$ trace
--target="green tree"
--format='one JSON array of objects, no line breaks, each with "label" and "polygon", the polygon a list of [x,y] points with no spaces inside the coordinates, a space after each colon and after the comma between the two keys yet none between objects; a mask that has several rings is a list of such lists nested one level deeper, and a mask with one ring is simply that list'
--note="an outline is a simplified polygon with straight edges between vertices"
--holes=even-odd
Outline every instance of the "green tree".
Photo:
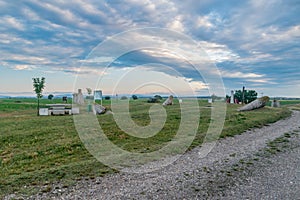
[{"label": "green tree", "polygon": [[132,99],[135,100],[139,99],[138,98],[136,95],[132,95]]},{"label": "green tree", "polygon": [[154,98],[156,98],[158,100],[162,100],[162,97],[159,95],[155,95]]},{"label": "green tree", "polygon": [[37,116],[39,116],[40,99],[41,98],[43,97],[42,92],[45,86],[45,79],[43,76],[40,80],[40,78],[33,78],[33,84],[34,90],[37,96],[38,103],[37,108]]},{"label": "green tree", "polygon": [[49,94],[48,97],[49,100],[52,100],[54,96],[53,94]]},{"label": "green tree", "polygon": [[[255,100],[256,98],[257,100],[257,92],[254,90],[245,90],[244,93],[245,103],[249,103]],[[236,90],[234,96],[234,98],[238,100],[240,102],[242,102],[243,98],[243,94],[242,90]]]}]

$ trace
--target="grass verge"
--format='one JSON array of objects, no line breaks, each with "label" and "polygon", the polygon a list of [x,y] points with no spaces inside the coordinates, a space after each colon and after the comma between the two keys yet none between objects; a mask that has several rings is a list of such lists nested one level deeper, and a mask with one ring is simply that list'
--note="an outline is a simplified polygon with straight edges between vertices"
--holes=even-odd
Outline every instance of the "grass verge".
[{"label": "grass verge", "polygon": [[[67,186],[72,184],[82,177],[92,178],[109,173],[116,172],[115,171],[100,163],[86,150],[77,133],[74,124],[72,116],[36,116],[36,103],[34,99],[2,99],[0,102],[0,173],[0,197],[12,193],[20,193],[29,195],[38,191],[42,192],[42,186],[57,182],[63,183]],[[173,138],[179,125],[181,118],[180,113],[180,106],[176,104],[170,107],[166,107],[167,119],[163,128],[159,133],[152,137],[145,139],[130,136],[121,130],[115,122],[112,115],[102,115],[97,117],[102,128],[109,139],[115,144],[128,151],[142,153],[156,151],[162,147]],[[227,113],[224,127],[222,132],[221,137],[233,136],[251,128],[260,127],[266,124],[274,122],[290,115],[290,111],[285,108],[281,108],[273,109],[268,107],[250,112],[237,112],[238,105],[227,105]],[[206,134],[211,118],[211,107],[207,102],[199,101],[200,111],[200,122],[196,137],[190,148],[201,145]],[[138,124],[142,126],[149,124],[150,120],[148,112],[151,105],[142,100],[130,101],[130,110],[131,118]],[[42,99],[41,106],[49,103],[59,103],[59,99],[53,101]],[[110,101],[104,101],[104,105],[109,106]],[[48,190],[52,189],[48,186]]]}]

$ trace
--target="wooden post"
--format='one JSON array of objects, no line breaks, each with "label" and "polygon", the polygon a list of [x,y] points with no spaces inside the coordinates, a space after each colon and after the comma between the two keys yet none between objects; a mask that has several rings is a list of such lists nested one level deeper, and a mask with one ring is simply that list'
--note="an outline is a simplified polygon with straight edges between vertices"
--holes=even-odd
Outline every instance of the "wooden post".
[{"label": "wooden post", "polygon": [[242,104],[246,103],[245,102],[245,86],[243,86],[242,95]]}]

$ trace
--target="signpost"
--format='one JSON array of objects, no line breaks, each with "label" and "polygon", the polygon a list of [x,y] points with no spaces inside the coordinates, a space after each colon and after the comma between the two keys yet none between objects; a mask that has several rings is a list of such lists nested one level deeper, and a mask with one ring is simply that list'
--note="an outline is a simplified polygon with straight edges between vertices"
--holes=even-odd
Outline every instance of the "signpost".
[{"label": "signpost", "polygon": [[97,100],[100,100],[101,102],[101,106],[102,104],[102,97],[103,99],[102,94],[102,90],[94,90],[94,103],[96,99]]}]

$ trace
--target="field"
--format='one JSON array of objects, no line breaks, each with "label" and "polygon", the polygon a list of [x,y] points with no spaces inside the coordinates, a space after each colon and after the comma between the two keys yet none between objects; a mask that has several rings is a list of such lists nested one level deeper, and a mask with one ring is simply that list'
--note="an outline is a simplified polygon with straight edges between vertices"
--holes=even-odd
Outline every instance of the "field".
[{"label": "field", "polygon": [[[0,197],[6,194],[16,192],[24,194],[29,194],[39,192],[46,192],[52,189],[51,183],[59,182],[67,187],[82,179],[93,179],[98,176],[102,176],[108,173],[116,173],[117,171],[113,170],[97,161],[86,149],[79,137],[75,128],[73,116],[36,116],[36,99],[0,99]],[[180,112],[180,107],[177,102],[175,105],[166,108],[167,118],[166,122],[162,130],[154,136],[146,139],[131,136],[122,131],[116,124],[112,115],[101,115],[97,117],[100,124],[109,140],[126,151],[143,153],[155,151],[161,148],[174,137],[178,128],[181,119]],[[290,115],[290,111],[285,105],[281,108],[272,108],[268,107],[250,112],[237,112],[238,105],[226,105],[227,109],[225,124],[222,132],[221,137],[233,136],[253,127],[260,127],[266,124],[274,122]],[[200,145],[203,141],[211,119],[211,106],[205,101],[199,101],[200,111],[200,121],[196,136],[190,148]],[[150,119],[148,113],[149,109],[152,104],[147,103],[143,98],[135,101],[130,100],[130,114],[132,119],[139,125],[144,126],[150,123]],[[49,100],[43,99],[41,102],[42,106],[48,103],[61,103],[60,100]],[[281,102],[298,110],[300,107],[295,104],[300,102],[294,102],[290,105],[289,102]],[[111,101],[105,101],[102,103],[109,108]]]}]

